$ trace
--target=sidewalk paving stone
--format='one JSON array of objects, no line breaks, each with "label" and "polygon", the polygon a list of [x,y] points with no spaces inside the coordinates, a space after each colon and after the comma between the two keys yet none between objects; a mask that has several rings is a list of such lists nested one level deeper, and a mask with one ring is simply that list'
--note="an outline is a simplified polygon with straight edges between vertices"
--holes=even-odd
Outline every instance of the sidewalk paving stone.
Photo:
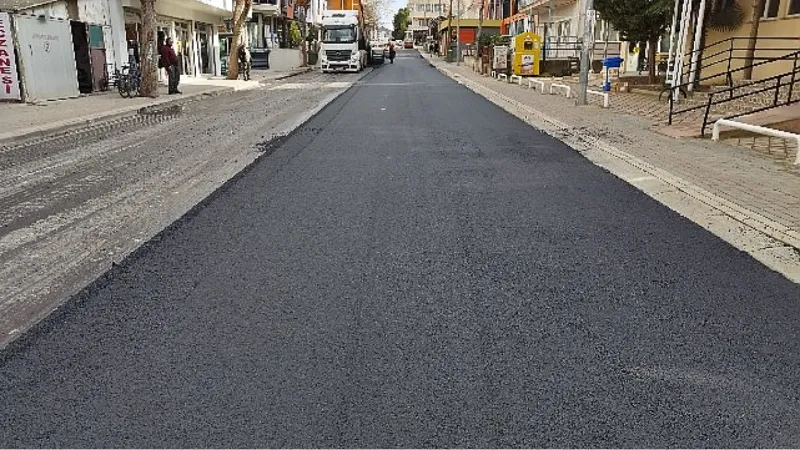
[{"label": "sidewalk paving stone", "polygon": [[633,106],[620,100],[623,96],[615,95],[612,104],[617,103],[616,107],[608,110],[595,106],[577,107],[574,99],[530,91],[527,87],[503,82],[479,74],[466,67],[431,59],[426,55],[432,64],[523,104],[531,109],[568,124],[571,128],[600,139],[656,168],[667,172],[745,210],[768,219],[795,236],[800,229],[800,170],[791,165],[797,150],[789,146],[780,152],[761,152],[705,139],[677,139],[655,132],[652,128],[654,121],[650,114],[642,114]]}]

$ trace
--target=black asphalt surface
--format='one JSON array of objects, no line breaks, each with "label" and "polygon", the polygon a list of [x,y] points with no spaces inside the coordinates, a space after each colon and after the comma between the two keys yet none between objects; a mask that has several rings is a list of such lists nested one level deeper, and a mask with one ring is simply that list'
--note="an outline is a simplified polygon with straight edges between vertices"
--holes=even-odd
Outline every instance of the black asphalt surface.
[{"label": "black asphalt surface", "polygon": [[0,358],[0,447],[800,447],[800,288],[721,240],[595,166],[564,145],[530,127],[435,71],[413,52],[401,52],[395,63],[377,69],[238,177],[3,352]]}]

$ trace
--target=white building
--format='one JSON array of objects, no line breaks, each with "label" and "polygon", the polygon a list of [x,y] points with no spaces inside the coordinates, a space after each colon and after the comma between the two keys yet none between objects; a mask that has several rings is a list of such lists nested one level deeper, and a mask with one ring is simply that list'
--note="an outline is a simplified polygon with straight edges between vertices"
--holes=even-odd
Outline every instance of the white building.
[{"label": "white building", "polygon": [[410,23],[407,31],[411,31],[414,37],[417,41],[421,41],[425,39],[429,33],[430,27],[430,21],[438,17],[446,15],[446,12],[449,0],[409,0],[407,6],[409,13],[409,19]]},{"label": "white building", "polygon": [[[221,75],[222,70],[221,57],[220,30],[224,30],[225,21],[231,19],[234,0],[157,0],[156,5],[158,41],[159,45],[169,37],[173,38],[175,50],[181,61],[181,74],[190,76],[213,75]],[[141,18],[140,13],[141,5],[139,0],[105,0],[121,4],[124,15],[124,24],[127,46],[131,49],[138,48],[138,44],[141,40]]]},{"label": "white building", "polygon": [[381,26],[372,30],[371,40],[378,42],[384,42],[389,40],[391,36],[391,30],[385,27]]},{"label": "white building", "polygon": [[122,8],[118,0],[0,0],[0,10],[10,13],[13,18],[17,48],[28,48],[29,52],[19,52],[17,64],[22,81],[23,93],[26,101],[36,101],[77,96],[81,92],[87,93],[100,89],[105,83],[107,73],[128,60]]},{"label": "white building", "polygon": [[[429,35],[431,20],[440,17],[447,17],[450,5],[450,0],[409,0],[407,7],[409,10],[409,19],[411,23],[408,28],[412,33],[416,41],[421,42]],[[478,19],[479,7],[479,0],[454,0],[452,4],[453,9],[452,14],[454,18],[459,17],[462,19]]]}]

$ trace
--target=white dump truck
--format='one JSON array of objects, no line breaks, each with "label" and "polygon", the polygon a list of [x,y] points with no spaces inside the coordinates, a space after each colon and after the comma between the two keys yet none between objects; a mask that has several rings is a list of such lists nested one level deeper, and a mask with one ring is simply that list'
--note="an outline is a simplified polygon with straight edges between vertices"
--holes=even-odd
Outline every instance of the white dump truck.
[{"label": "white dump truck", "polygon": [[338,71],[359,72],[367,66],[368,57],[367,50],[367,41],[360,15],[358,10],[328,10],[323,17],[319,40],[321,44],[319,53],[321,69],[323,73]]}]

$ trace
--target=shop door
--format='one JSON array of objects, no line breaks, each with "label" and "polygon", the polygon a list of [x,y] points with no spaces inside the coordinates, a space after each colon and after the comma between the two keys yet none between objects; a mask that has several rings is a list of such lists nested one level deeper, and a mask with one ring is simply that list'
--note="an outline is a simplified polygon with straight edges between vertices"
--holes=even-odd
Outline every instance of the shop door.
[{"label": "shop door", "polygon": [[475,37],[475,29],[469,28],[461,28],[460,33],[459,39],[462,44],[468,43],[466,44],[474,43]]},{"label": "shop door", "polygon": [[91,67],[92,89],[95,91],[100,90],[101,86],[106,75],[106,65],[107,61],[103,27],[100,25],[90,25],[88,26],[89,36],[89,44],[91,63]]},{"label": "shop door", "polygon": [[92,76],[91,59],[87,27],[85,23],[73,21],[70,23],[74,55],[76,65],[78,86],[80,92],[85,94],[92,92]]},{"label": "shop door", "polygon": [[208,35],[204,32],[199,32],[198,37],[200,49],[199,56],[200,54],[200,67],[202,73],[210,73],[209,52],[208,39]]},{"label": "shop door", "polygon": [[192,50],[192,46],[189,29],[181,25],[176,27],[175,32],[176,32],[175,47],[176,52],[179,59],[180,74],[192,74],[191,68],[190,57]]}]

